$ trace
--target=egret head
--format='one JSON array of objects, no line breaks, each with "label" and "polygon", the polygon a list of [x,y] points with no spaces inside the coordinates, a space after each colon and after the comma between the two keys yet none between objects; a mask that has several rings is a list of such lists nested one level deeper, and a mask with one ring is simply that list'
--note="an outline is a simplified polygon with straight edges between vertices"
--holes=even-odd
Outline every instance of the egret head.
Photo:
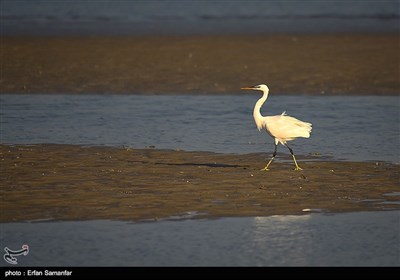
[{"label": "egret head", "polygon": [[261,85],[258,85],[250,87],[244,87],[240,89],[245,90],[257,90],[265,92],[268,92],[269,91],[269,87],[268,89],[267,85],[263,84],[259,84]]}]

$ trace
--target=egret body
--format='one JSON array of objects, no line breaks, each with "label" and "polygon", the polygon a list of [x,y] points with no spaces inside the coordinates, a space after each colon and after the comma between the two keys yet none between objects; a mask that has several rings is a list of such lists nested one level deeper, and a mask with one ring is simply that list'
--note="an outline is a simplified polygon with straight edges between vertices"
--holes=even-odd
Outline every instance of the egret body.
[{"label": "egret body", "polygon": [[277,145],[280,143],[288,148],[292,156],[295,166],[295,170],[302,170],[298,164],[292,149],[288,146],[287,142],[295,139],[299,137],[309,138],[312,128],[312,123],[304,122],[288,115],[284,111],[281,115],[271,116],[262,116],[260,110],[265,101],[268,99],[269,89],[264,83],[253,87],[240,88],[246,90],[257,90],[263,92],[263,96],[256,102],[253,112],[253,116],[258,130],[265,129],[270,136],[274,138],[275,144],[274,151],[272,157],[265,167],[262,170],[268,171],[271,164],[277,153]]}]

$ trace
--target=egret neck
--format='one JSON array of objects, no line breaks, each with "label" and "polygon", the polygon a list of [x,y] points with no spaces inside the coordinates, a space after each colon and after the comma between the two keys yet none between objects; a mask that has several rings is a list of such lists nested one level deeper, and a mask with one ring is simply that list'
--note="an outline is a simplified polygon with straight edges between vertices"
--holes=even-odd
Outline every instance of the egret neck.
[{"label": "egret neck", "polygon": [[263,129],[263,124],[262,119],[263,117],[260,110],[262,106],[267,99],[268,98],[269,90],[268,88],[264,88],[263,91],[263,96],[259,99],[255,105],[253,112],[253,116],[257,127],[259,131],[262,129]]}]

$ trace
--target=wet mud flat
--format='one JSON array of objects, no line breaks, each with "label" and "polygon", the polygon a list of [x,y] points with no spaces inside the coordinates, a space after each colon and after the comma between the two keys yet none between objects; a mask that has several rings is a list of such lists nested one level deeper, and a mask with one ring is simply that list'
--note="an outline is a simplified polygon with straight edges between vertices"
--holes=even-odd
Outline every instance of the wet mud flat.
[{"label": "wet mud flat", "polygon": [[383,34],[279,35],[268,34],[247,35],[137,36],[2,36],[2,78],[0,82],[0,90],[4,93],[64,93],[85,94],[89,93],[148,94],[188,93],[203,94],[239,93],[241,87],[267,83],[272,91],[276,93],[357,95],[361,94],[384,95],[398,95],[400,86],[398,65],[400,60],[398,33]]},{"label": "wet mud flat", "polygon": [[0,211],[0,222],[55,220],[80,220],[103,219],[140,221],[166,219],[290,215],[299,215],[311,212],[339,212],[393,210],[400,210],[400,165],[382,162],[339,162],[313,156],[297,156],[303,171],[293,171],[293,164],[288,157],[278,157],[268,172],[260,171],[268,159],[269,154],[222,154],[207,152],[193,152],[174,150],[141,149],[106,147],[84,147],[76,145],[41,144],[37,145],[0,145]]}]

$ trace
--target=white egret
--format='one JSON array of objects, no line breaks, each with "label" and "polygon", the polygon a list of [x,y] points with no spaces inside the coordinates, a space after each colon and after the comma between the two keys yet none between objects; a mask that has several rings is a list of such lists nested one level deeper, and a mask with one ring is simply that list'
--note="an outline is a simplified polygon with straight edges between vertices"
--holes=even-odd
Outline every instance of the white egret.
[{"label": "white egret", "polygon": [[260,110],[262,106],[267,99],[269,92],[269,88],[264,84],[263,84],[252,87],[245,87],[240,89],[247,90],[257,90],[263,92],[263,96],[256,102],[253,112],[253,116],[258,130],[265,129],[270,136],[274,138],[275,144],[275,148],[272,157],[265,167],[261,171],[268,171],[270,165],[274,159],[277,153],[277,145],[280,143],[288,148],[292,156],[295,166],[295,170],[302,170],[298,164],[292,149],[288,146],[287,142],[299,137],[309,138],[312,128],[312,123],[304,122],[289,116],[284,111],[281,115],[271,116],[262,116]]}]

